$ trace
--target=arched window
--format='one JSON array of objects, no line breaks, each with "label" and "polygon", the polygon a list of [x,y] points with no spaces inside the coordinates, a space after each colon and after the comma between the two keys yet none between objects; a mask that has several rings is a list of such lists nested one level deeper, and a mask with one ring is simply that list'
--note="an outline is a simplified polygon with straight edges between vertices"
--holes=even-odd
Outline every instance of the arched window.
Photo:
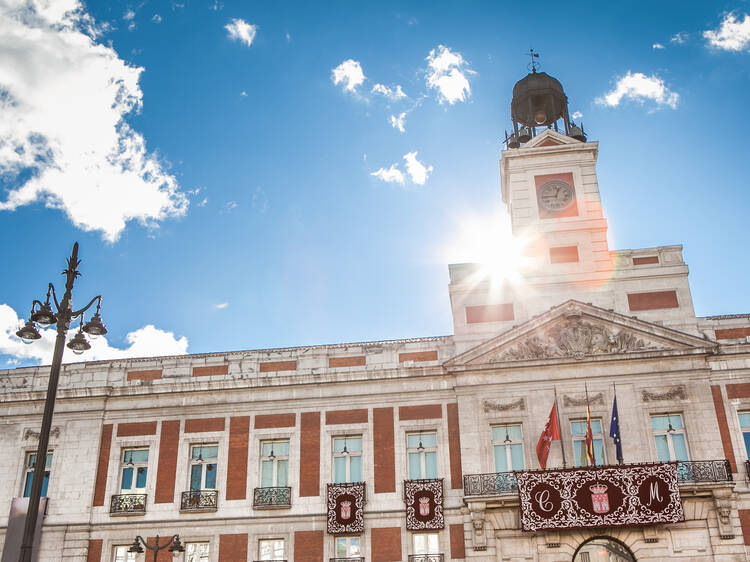
[{"label": "arched window", "polygon": [[573,562],[636,562],[636,559],[628,547],[622,542],[610,537],[602,536],[589,539],[580,545],[573,556]]}]

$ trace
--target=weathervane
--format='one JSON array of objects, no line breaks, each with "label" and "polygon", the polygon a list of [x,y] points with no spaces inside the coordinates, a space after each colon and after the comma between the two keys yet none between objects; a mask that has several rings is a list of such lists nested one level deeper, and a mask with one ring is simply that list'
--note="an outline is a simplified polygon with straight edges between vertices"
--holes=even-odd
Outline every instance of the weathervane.
[{"label": "weathervane", "polygon": [[541,65],[537,60],[540,56],[536,51],[535,53],[533,48],[529,49],[529,54],[531,61],[528,66],[528,68],[532,73],[536,73],[538,67],[539,69]]}]

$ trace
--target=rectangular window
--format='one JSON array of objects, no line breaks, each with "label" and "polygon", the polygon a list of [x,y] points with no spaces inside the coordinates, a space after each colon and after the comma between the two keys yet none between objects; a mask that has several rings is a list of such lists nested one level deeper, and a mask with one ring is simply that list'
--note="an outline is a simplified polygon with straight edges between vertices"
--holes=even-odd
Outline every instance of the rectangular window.
[{"label": "rectangular window", "polygon": [[415,533],[413,536],[413,542],[414,554],[439,554],[439,536],[435,533]]},{"label": "rectangular window", "polygon": [[524,469],[523,442],[522,430],[520,424],[505,424],[492,427],[492,439],[494,454],[496,472],[507,472]]},{"label": "rectangular window", "polygon": [[147,481],[149,449],[125,449],[122,456],[121,479],[120,494],[144,494]]},{"label": "rectangular window", "polygon": [[745,446],[746,454],[747,458],[750,459],[750,412],[740,412],[738,415],[743,437],[743,441]]},{"label": "rectangular window", "polygon": [[208,542],[190,542],[185,544],[185,562],[209,562],[210,547]]},{"label": "rectangular window", "polygon": [[[23,497],[29,497],[33,481],[33,474],[36,463],[37,456],[37,452],[31,452],[26,455],[24,484]],[[48,451],[46,459],[44,476],[42,483],[41,496],[46,498],[49,479],[53,453]]]},{"label": "rectangular window", "polygon": [[129,546],[115,546],[113,549],[113,562],[136,562],[136,553],[128,552]]},{"label": "rectangular window", "polygon": [[258,547],[259,555],[259,560],[285,560],[285,543],[284,539],[260,539]]},{"label": "rectangular window", "polygon": [[[575,466],[588,466],[589,464],[586,452],[586,444],[585,440],[587,429],[587,423],[585,419],[583,420],[571,420],[571,432],[573,439],[574,458]],[[605,459],[603,443],[602,426],[601,420],[592,418],[591,423],[593,441],[594,457],[597,466],[605,464]]]},{"label": "rectangular window", "polygon": [[288,487],[289,440],[275,440],[261,442],[261,487]]},{"label": "rectangular window", "polygon": [[218,445],[202,445],[191,445],[190,468],[190,491],[209,490],[214,490],[216,487]]},{"label": "rectangular window", "polygon": [[362,436],[345,436],[333,438],[333,456],[334,478],[334,483],[353,482],[360,482],[363,480],[362,475]]},{"label": "rectangular window", "polygon": [[420,479],[437,478],[437,440],[435,431],[426,433],[413,433],[407,434],[407,448],[409,479]]},{"label": "rectangular window", "polygon": [[362,553],[360,541],[360,537],[337,537],[335,540],[335,557],[338,558],[361,557]]},{"label": "rectangular window", "polygon": [[655,442],[657,457],[660,462],[679,461],[685,461],[689,460],[687,442],[683,422],[682,415],[678,413],[666,413],[668,414],[652,415],[651,419],[652,430]]}]

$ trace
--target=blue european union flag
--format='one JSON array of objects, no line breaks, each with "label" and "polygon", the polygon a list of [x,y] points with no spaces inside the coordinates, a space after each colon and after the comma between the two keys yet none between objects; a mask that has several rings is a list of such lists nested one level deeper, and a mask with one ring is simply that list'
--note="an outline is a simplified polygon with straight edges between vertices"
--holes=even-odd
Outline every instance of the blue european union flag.
[{"label": "blue european union flag", "polygon": [[619,424],[619,417],[616,396],[615,396],[613,404],[612,414],[610,426],[610,437],[613,438],[616,449],[616,454],[618,463],[623,463],[623,457]]}]

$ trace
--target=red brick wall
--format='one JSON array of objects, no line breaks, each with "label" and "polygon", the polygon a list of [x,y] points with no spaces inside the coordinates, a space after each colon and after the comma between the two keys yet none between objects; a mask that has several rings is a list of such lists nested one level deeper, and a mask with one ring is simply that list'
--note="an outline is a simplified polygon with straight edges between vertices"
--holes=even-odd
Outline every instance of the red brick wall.
[{"label": "red brick wall", "polygon": [[394,439],[394,414],[393,407],[387,408],[373,408],[373,435],[374,457],[374,489],[375,493],[395,492],[395,462]]},{"label": "red brick wall", "polygon": [[273,362],[264,362],[260,363],[260,373],[267,372],[290,371],[296,370],[297,366],[296,361],[277,361]]},{"label": "red brick wall", "polygon": [[750,545],[750,510],[743,509],[739,509],[738,512],[745,545]]},{"label": "red brick wall", "polygon": [[93,500],[93,506],[103,506],[105,497],[109,458],[111,449],[111,443],[113,431],[113,424],[104,424],[102,429],[96,478]]},{"label": "red brick wall", "polygon": [[453,560],[458,559],[465,558],[464,528],[463,524],[450,524],[450,535],[451,557]]},{"label": "red brick wall", "polygon": [[372,562],[398,562],[402,561],[401,530],[398,526],[389,528],[371,528],[371,556]]},{"label": "red brick wall", "polygon": [[499,304],[472,306],[466,306],[466,320],[468,324],[489,322],[508,321],[514,319],[513,303],[505,303]]},{"label": "red brick wall", "polygon": [[351,356],[347,357],[333,357],[328,359],[329,368],[345,367],[362,366],[366,365],[366,356]]},{"label": "red brick wall", "polygon": [[320,442],[321,420],[320,412],[305,412],[301,414],[300,431],[300,497],[318,496],[320,492]]},{"label": "red brick wall", "polygon": [[454,403],[447,405],[448,436],[451,480],[451,489],[462,489],[463,486],[462,477],[461,449],[459,423],[458,405]]},{"label": "red brick wall", "polygon": [[550,262],[554,264],[559,263],[579,262],[578,246],[566,246],[564,247],[553,247],[549,249],[550,257]]},{"label": "red brick wall", "polygon": [[247,479],[248,445],[250,420],[250,416],[230,417],[229,438],[229,446],[227,464],[227,472],[226,495],[226,500],[237,500],[246,498]]},{"label": "red brick wall", "polygon": [[174,503],[174,496],[175,480],[177,459],[180,434],[180,421],[161,421],[161,430],[158,461],[155,496],[155,503]]},{"label": "red brick wall", "polygon": [[279,428],[290,427],[294,427],[296,424],[296,414],[292,413],[286,413],[282,414],[278,414],[256,415],[255,418],[254,425],[255,429]]},{"label": "red brick wall", "polygon": [[219,551],[219,562],[232,562],[247,561],[248,534],[220,534]]},{"label": "red brick wall", "polygon": [[131,436],[156,435],[157,422],[155,420],[150,422],[120,423],[117,427],[117,437]]},{"label": "red brick wall", "polygon": [[213,366],[193,367],[192,377],[210,376],[225,375],[228,373],[228,365],[217,365]]},{"label": "red brick wall", "polygon": [[225,418],[204,418],[202,419],[188,419],[185,423],[185,433],[198,433],[203,432],[224,431],[225,425]]},{"label": "red brick wall", "polygon": [[[158,552],[157,557],[157,562],[173,562],[173,553],[169,552],[167,547]],[[156,537],[149,537],[146,539],[148,545],[155,546],[156,544]],[[169,539],[170,534],[168,537],[159,537],[159,544],[166,544]],[[153,561],[153,553],[144,548],[147,553],[147,558],[149,562]]]},{"label": "red brick wall", "polygon": [[632,262],[633,260],[633,265],[659,264],[659,260],[658,256],[647,256],[643,257],[633,257]]},{"label": "red brick wall", "polygon": [[750,383],[739,383],[737,384],[727,384],[726,386],[727,392],[728,399],[745,398],[750,397]]},{"label": "red brick wall", "polygon": [[358,410],[328,411],[326,411],[325,420],[326,425],[344,424],[363,423],[368,423],[368,410],[364,409],[356,409]]},{"label": "red brick wall", "polygon": [[161,369],[157,370],[152,370],[130,371],[127,372],[127,381],[138,380],[156,380],[162,378],[162,370]]},{"label": "red brick wall", "polygon": [[430,350],[432,351],[411,352],[399,353],[399,363],[408,361],[421,362],[434,361],[438,359],[438,354],[437,350]]},{"label": "red brick wall", "polygon": [[722,445],[725,457],[731,463],[732,472],[737,472],[737,469],[734,452],[730,434],[720,386],[712,384],[711,389]]},{"label": "red brick wall", "polygon": [[743,328],[723,329],[719,329],[715,330],[716,338],[719,339],[731,339],[744,338],[750,335],[750,327],[741,327]]},{"label": "red brick wall", "polygon": [[86,562],[101,562],[101,556],[102,552],[103,540],[99,539],[92,539],[94,540],[89,540]]},{"label": "red brick wall", "polygon": [[294,534],[294,562],[323,562],[323,546],[324,536],[323,531],[296,531]]},{"label": "red brick wall", "polygon": [[399,420],[403,421],[440,418],[442,417],[442,404],[433,404],[431,405],[403,406],[399,407]]},{"label": "red brick wall", "polygon": [[670,291],[663,291],[642,293],[627,294],[630,311],[652,310],[657,309],[675,308],[679,307],[675,290]]}]

